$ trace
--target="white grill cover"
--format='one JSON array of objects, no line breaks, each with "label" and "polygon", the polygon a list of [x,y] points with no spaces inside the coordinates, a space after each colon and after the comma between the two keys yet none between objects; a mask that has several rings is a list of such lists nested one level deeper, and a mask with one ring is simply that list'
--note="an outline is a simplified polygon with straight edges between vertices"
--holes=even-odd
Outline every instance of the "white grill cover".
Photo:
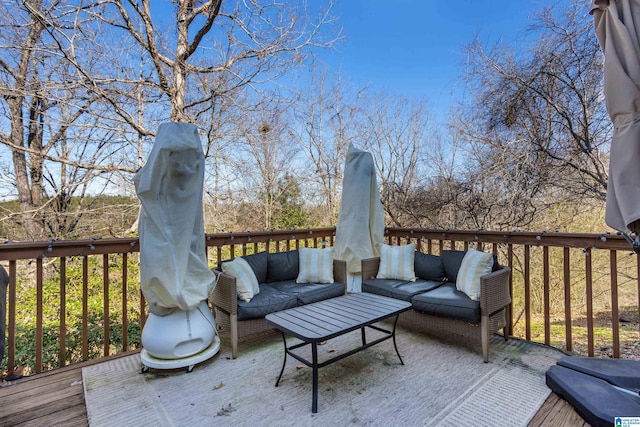
[{"label": "white grill cover", "polygon": [[146,163],[134,176],[135,189],[142,205],[139,222],[140,254],[140,276],[141,288],[151,313],[158,315],[166,315],[177,309],[188,311],[195,309],[201,301],[206,300],[214,284],[214,275],[207,265],[202,206],[204,171],[204,157],[196,126],[185,123],[163,123],[159,127],[154,145]]},{"label": "white grill cover", "polygon": [[380,247],[384,240],[384,214],[378,191],[373,156],[367,152],[355,148],[351,143],[346,158],[343,179],[341,203],[336,233],[334,258],[347,261],[347,269],[349,273],[361,273],[361,259],[380,256]]}]

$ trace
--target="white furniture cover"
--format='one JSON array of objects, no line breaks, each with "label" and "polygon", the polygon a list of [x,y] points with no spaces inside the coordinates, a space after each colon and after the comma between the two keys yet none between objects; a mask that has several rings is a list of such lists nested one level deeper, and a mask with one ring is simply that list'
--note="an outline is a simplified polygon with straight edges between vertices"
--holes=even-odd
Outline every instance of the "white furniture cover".
[{"label": "white furniture cover", "polygon": [[142,205],[139,222],[140,254],[140,272],[141,288],[151,313],[158,315],[166,315],[178,309],[186,311],[195,309],[201,301],[206,300],[214,284],[215,278],[207,263],[202,205],[204,174],[204,156],[196,126],[185,123],[164,123],[159,126],[156,138],[147,162],[134,176],[135,189]]}]

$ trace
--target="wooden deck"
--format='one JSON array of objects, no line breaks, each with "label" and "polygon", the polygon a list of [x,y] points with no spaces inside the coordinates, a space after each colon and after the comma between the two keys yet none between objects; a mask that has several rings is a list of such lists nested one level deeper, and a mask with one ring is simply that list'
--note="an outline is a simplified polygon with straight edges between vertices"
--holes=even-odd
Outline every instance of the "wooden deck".
[{"label": "wooden deck", "polygon": [[[94,360],[58,369],[44,373],[23,378],[10,385],[0,388],[0,426],[88,426],[87,412],[85,405],[82,381],[82,367],[97,363]],[[570,405],[556,395],[552,393],[529,424],[530,427],[589,427]],[[136,352],[130,352],[100,360],[98,363],[110,359],[131,355]]]}]

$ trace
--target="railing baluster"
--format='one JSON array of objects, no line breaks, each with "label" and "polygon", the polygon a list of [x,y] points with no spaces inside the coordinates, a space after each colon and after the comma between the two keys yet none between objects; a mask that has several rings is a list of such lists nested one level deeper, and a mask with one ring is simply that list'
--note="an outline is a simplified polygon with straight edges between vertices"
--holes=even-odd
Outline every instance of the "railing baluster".
[{"label": "railing baluster", "polygon": [[122,351],[128,351],[128,255],[126,252],[122,254]]},{"label": "railing baluster", "polygon": [[110,336],[110,327],[109,304],[109,254],[103,254],[103,356],[109,356]]},{"label": "railing baluster", "polygon": [[88,360],[88,294],[89,296],[88,287],[88,256],[84,255],[82,261],[82,331],[82,360]]},{"label": "railing baluster", "polygon": [[43,333],[43,267],[42,258],[40,257],[36,259],[36,337],[35,372],[38,373],[42,372]]},{"label": "railing baluster", "polygon": [[[640,255],[636,255],[636,275],[637,287],[636,285],[637,291],[637,310],[640,317]],[[640,322],[638,322],[638,326],[640,329]]]},{"label": "railing baluster", "polygon": [[563,275],[565,307],[565,320],[566,342],[566,351],[572,351],[572,337],[571,296],[570,263],[570,248],[565,247],[563,252],[563,261],[564,275]]},{"label": "railing baluster", "polygon": [[13,375],[16,364],[15,358],[16,342],[15,336],[16,324],[16,261],[12,259],[9,263],[9,286],[8,288],[9,292],[8,305],[9,303],[8,312],[8,343],[7,366],[9,375]]},{"label": "railing baluster", "polygon": [[586,275],[585,279],[586,285],[586,307],[587,329],[588,351],[588,356],[593,358],[595,349],[594,342],[594,333],[593,310],[593,300],[592,265],[591,248],[587,248],[585,251],[585,271]]},{"label": "railing baluster", "polygon": [[141,287],[140,292],[140,319],[141,327],[140,325],[141,330],[143,329],[146,322],[146,318],[147,318],[145,309],[146,305],[146,301]]},{"label": "railing baluster", "polygon": [[[513,244],[508,243],[507,248],[507,266],[511,269],[512,273],[509,278],[509,287],[510,295],[512,299],[512,308],[513,306],[513,297],[514,293],[513,286],[513,255],[514,257],[513,250]],[[508,328],[507,335],[513,335],[513,308],[508,311],[508,317],[507,322]]]},{"label": "railing baluster", "polygon": [[530,283],[530,245],[524,245],[524,287],[525,309],[525,335],[527,340],[531,340],[531,306]]},{"label": "railing baluster", "polygon": [[550,338],[551,334],[550,327],[550,289],[549,278],[550,274],[549,269],[549,247],[544,245],[543,250],[543,279],[544,311],[544,320],[545,342],[546,345],[550,345]]},{"label": "railing baluster", "polygon": [[613,358],[620,358],[619,326],[618,294],[618,283],[617,260],[617,251],[613,250],[609,251],[610,259],[610,267],[611,289],[611,310],[612,332]]},{"label": "railing baluster", "polygon": [[66,257],[60,257],[60,281],[59,285],[60,303],[60,312],[59,335],[59,367],[62,367],[66,365],[66,332],[67,334],[66,325]]}]

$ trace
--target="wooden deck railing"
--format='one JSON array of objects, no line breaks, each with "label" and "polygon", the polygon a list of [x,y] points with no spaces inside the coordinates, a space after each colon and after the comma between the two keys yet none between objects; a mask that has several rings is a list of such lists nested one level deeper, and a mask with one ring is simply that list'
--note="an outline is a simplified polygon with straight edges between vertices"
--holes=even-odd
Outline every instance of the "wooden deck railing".
[{"label": "wooden deck railing", "polygon": [[[497,253],[500,263],[512,267],[513,316],[509,321],[512,335],[592,356],[607,350],[612,357],[621,357],[621,345],[627,343],[626,335],[633,334],[637,343],[638,326],[621,332],[618,320],[623,311],[631,322],[637,322],[640,288],[640,264],[623,237],[614,235],[403,229],[391,228],[385,231],[389,244],[412,242],[423,252],[438,254],[443,250],[476,248]],[[16,366],[27,365],[30,372],[38,372],[80,361],[129,350],[140,346],[140,335],[145,319],[145,303],[138,287],[138,242],[136,238],[17,243],[8,242],[0,245],[0,262],[9,272],[6,363],[0,366],[11,374]],[[265,250],[278,252],[306,246],[333,246],[335,228],[309,230],[221,233],[206,236],[210,266],[222,260]],[[585,349],[575,347],[584,340],[581,335],[586,335]]]}]

